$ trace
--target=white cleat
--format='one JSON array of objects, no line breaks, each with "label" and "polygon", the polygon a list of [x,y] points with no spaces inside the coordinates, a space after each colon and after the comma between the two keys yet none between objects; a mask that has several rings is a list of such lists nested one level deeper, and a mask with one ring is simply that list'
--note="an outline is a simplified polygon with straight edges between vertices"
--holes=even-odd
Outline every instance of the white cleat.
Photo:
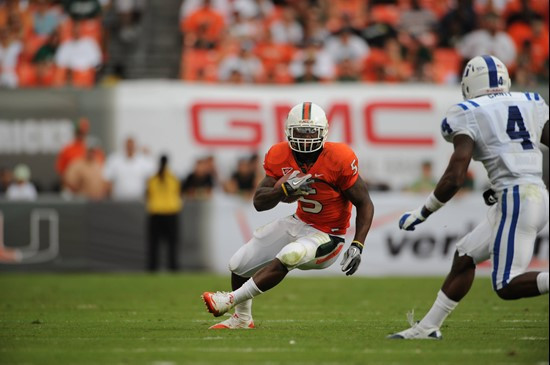
[{"label": "white cleat", "polygon": [[423,339],[442,340],[442,335],[438,328],[425,329],[421,327],[417,322],[410,328],[400,332],[387,336],[388,339]]},{"label": "white cleat", "polygon": [[218,317],[222,315],[231,309],[234,305],[234,298],[232,294],[225,292],[214,292],[216,293],[208,292],[204,292],[201,297],[205,303],[207,310],[211,313],[216,317]]},{"label": "white cleat", "polygon": [[209,327],[209,329],[251,329],[255,327],[252,319],[248,320],[242,320],[236,313],[226,320]]}]

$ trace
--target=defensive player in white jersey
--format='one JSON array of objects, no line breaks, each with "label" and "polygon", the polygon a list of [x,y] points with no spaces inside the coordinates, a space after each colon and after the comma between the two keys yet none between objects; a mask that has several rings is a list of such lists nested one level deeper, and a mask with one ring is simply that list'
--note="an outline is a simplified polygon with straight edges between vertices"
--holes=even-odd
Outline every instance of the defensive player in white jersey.
[{"label": "defensive player in white jersey", "polygon": [[465,101],[451,107],[441,125],[441,133],[446,140],[454,144],[454,151],[445,172],[424,205],[403,215],[399,221],[399,228],[411,231],[452,198],[464,182],[471,158],[483,163],[491,182],[491,188],[484,196],[488,205],[492,205],[485,220],[458,242],[452,266],[432,307],[422,320],[415,324],[410,320],[412,327],[388,337],[396,339],[442,339],[440,327],[447,316],[468,292],[474,279],[476,264],[490,259],[492,263],[492,286],[500,298],[507,300],[536,296],[547,293],[549,289],[549,272],[526,272],[532,256],[536,235],[548,223],[548,193],[542,180],[542,155],[539,149],[539,141],[548,146],[549,134],[548,126],[549,108],[541,96],[535,93],[509,92],[511,82],[505,65],[496,57],[487,55],[473,58],[466,66],[462,78],[462,88]]}]

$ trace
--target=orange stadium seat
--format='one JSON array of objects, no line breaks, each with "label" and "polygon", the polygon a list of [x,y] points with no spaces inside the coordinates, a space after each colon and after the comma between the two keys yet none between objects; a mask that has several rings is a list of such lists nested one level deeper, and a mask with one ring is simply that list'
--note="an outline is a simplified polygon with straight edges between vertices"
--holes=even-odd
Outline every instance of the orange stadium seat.
[{"label": "orange stadium seat", "polygon": [[89,88],[94,87],[96,74],[95,69],[91,69],[83,70],[72,70],[71,72],[72,78],[71,82],[72,86],[80,88]]},{"label": "orange stadium seat", "polygon": [[23,88],[28,87],[33,87],[37,86],[38,82],[37,77],[37,71],[35,67],[32,63],[28,62],[20,62],[17,67],[18,85]]},{"label": "orange stadium seat", "polygon": [[397,6],[389,4],[391,5],[374,5],[371,10],[371,19],[377,22],[386,23],[394,26],[399,22],[400,14]]},{"label": "orange stadium seat", "polygon": [[216,51],[211,50],[189,49],[183,50],[182,61],[182,66],[181,68],[182,72],[181,79],[189,81],[208,81],[210,82],[217,81],[217,62],[218,56]]},{"label": "orange stadium seat", "polygon": [[433,59],[433,63],[434,81],[438,83],[444,83],[448,81],[451,76],[455,75],[459,75],[461,71],[460,71],[462,59],[455,49],[449,48],[439,48],[434,50]]},{"label": "orange stadium seat", "polygon": [[513,40],[515,44],[519,53],[523,49],[523,45],[525,41],[532,38],[533,34],[531,27],[527,24],[520,22],[516,22],[510,26],[507,30],[507,32]]},{"label": "orange stadium seat", "polygon": [[58,66],[55,70],[53,78],[52,86],[58,87],[62,87],[66,85],[67,83],[67,69],[59,67]]},{"label": "orange stadium seat", "polygon": [[88,19],[80,22],[82,35],[84,37],[90,37],[95,39],[98,44],[101,44],[102,36],[102,27],[100,19]]}]

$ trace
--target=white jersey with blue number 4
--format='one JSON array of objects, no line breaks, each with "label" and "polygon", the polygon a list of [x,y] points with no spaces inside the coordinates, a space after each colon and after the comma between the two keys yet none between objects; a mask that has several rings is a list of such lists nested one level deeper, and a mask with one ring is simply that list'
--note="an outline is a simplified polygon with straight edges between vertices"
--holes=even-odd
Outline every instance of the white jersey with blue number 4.
[{"label": "white jersey with blue number 4", "polygon": [[502,289],[516,277],[526,271],[532,258],[534,244],[537,234],[548,223],[548,194],[542,180],[542,154],[539,148],[542,130],[549,117],[549,107],[540,95],[533,93],[512,93],[489,94],[468,100],[451,107],[441,125],[442,134],[450,143],[456,135],[465,134],[474,139],[474,149],[473,158],[483,163],[490,179],[493,189],[497,191],[498,203],[490,208],[485,219],[472,231],[456,244],[459,255],[469,255],[477,264],[490,258],[492,262],[492,283],[495,290]]},{"label": "white jersey with blue number 4", "polygon": [[493,188],[498,192],[511,185],[534,184],[543,186],[542,175],[542,154],[539,147],[542,130],[549,117],[549,107],[541,96],[536,93],[529,93],[513,92],[486,95],[462,102],[451,107],[441,125],[442,136],[451,143],[455,135],[466,134],[473,139],[475,143],[473,159],[482,162],[487,172]]}]

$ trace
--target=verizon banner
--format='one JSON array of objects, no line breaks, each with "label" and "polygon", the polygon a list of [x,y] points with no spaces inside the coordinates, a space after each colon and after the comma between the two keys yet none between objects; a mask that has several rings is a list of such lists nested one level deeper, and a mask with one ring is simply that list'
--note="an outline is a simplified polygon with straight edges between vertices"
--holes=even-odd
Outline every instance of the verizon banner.
[{"label": "verizon banner", "polygon": [[[155,153],[169,153],[172,158],[172,166],[180,176],[190,171],[196,158],[211,154],[215,156],[221,177],[227,176],[235,166],[237,159],[252,152],[258,152],[262,156],[272,144],[284,140],[284,123],[288,112],[292,106],[304,101],[312,101],[325,109],[330,123],[329,140],[344,142],[350,145],[358,155],[361,174],[372,182],[386,183],[395,188],[404,188],[419,177],[421,163],[426,160],[432,161],[435,174],[442,174],[453,148],[440,137],[440,124],[447,109],[462,100],[459,87],[445,87],[430,85],[294,85],[290,87],[221,85],[198,85],[162,82],[133,82],[129,84],[123,84],[116,89],[116,115],[115,138],[119,147],[126,136],[135,136],[139,143],[147,146]],[[472,163],[472,169],[479,185],[484,185],[487,176],[479,163]]]},{"label": "verizon banner", "polygon": [[[414,209],[425,202],[425,196],[400,193],[372,193],[371,197],[375,206],[375,217],[367,239],[361,265],[356,275],[444,275],[449,271],[457,241],[471,230],[484,218],[488,208],[484,203],[480,193],[459,195],[417,228],[414,232],[406,232],[398,229],[398,219],[404,211]],[[208,244],[202,251],[206,256],[204,260],[210,270],[220,273],[228,273],[228,262],[233,253],[250,239],[254,229],[280,217],[294,213],[297,204],[280,204],[274,209],[260,213],[255,211],[250,201],[219,195],[211,203],[210,224],[206,227],[210,238],[205,240]],[[531,268],[535,270],[548,270],[549,237],[548,224],[536,240]],[[328,269],[304,271],[297,270],[292,275],[341,275],[339,261]],[[355,217],[353,215],[346,239],[346,249],[353,238]],[[491,265],[487,262],[478,266],[478,273],[489,274]]]}]

